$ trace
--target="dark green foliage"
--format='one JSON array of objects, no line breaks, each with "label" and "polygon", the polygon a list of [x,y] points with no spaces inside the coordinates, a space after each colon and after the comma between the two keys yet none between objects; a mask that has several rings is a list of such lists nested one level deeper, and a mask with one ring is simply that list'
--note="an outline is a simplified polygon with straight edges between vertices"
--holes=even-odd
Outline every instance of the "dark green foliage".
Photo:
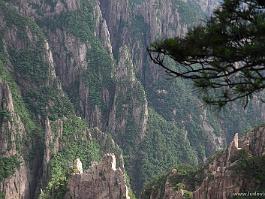
[{"label": "dark green foliage", "polygon": [[[47,67],[43,60],[43,53],[44,36],[41,30],[31,18],[20,16],[17,11],[17,10],[7,3],[0,1],[0,9],[1,13],[4,17],[5,22],[7,27],[4,27],[1,31],[1,36],[6,31],[11,28],[15,28],[17,31],[17,39],[22,42],[25,47],[24,49],[14,49],[10,47],[8,42],[5,42],[5,48],[2,39],[0,41],[0,75],[3,80],[7,82],[12,94],[14,105],[15,112],[19,115],[28,133],[29,132],[35,132],[39,128],[32,116],[21,96],[20,88],[21,84],[20,83],[30,82],[31,79],[35,80],[34,84],[40,83],[40,80],[42,80],[45,73],[47,74]],[[27,32],[31,32],[34,37],[32,37],[32,41],[30,41],[27,35]],[[8,61],[15,65],[14,66],[15,71],[9,68]]]},{"label": "dark green foliage", "polygon": [[184,190],[184,196],[183,194],[184,199],[192,199],[193,197],[193,193],[189,191]]},{"label": "dark green foliage", "polygon": [[188,82],[179,79],[175,80],[176,79],[168,80],[163,77],[152,85],[147,87],[147,93],[149,104],[158,113],[165,118],[168,122],[173,122],[179,127],[184,126],[187,131],[187,136],[190,142],[192,147],[198,152],[198,158],[202,160],[205,155],[208,156],[213,153],[212,149],[208,148],[205,143],[207,139],[205,135],[205,130],[202,125],[203,121],[202,115],[204,111],[205,114],[204,122],[207,122],[213,129],[213,133],[218,136],[221,132],[221,126],[218,120],[218,115],[207,109],[201,106],[200,107],[201,103],[197,96],[197,93],[193,91],[191,87]]},{"label": "dark green foliage", "polygon": [[0,199],[5,199],[5,194],[4,193],[0,191]]},{"label": "dark green foliage", "polygon": [[224,149],[220,150],[219,150],[214,153],[214,154],[207,158],[207,161],[203,163],[201,169],[204,168],[204,170],[206,165],[206,168],[208,164],[209,165],[213,163],[213,161],[219,158],[220,158],[220,156],[224,153]]},{"label": "dark green foliage", "polygon": [[71,173],[71,167],[73,162],[76,158],[80,158],[84,169],[88,169],[92,161],[99,161],[102,155],[102,150],[100,146],[96,141],[92,140],[90,141],[86,139],[86,134],[87,124],[81,119],[75,116],[71,116],[66,120],[64,121],[63,130],[63,137],[61,141],[64,147],[60,152],[53,156],[49,164],[49,182],[40,198],[45,199],[58,199],[63,198],[67,190],[66,187],[69,177]]},{"label": "dark green foliage", "polygon": [[[25,135],[21,136],[21,132],[14,132],[16,149],[19,154],[23,156],[24,160],[31,160],[36,158],[36,155],[42,155],[38,153],[42,150],[41,140],[40,136],[42,131],[40,126],[34,119],[34,117],[31,112],[27,109],[27,105],[23,99],[21,93],[20,88],[21,88],[17,81],[16,83],[18,71],[14,71],[13,69],[18,69],[15,67],[10,70],[10,65],[13,61],[17,61],[13,53],[18,52],[9,48],[9,42],[3,42],[1,36],[0,41],[0,79],[4,81],[10,89],[14,106],[14,113],[19,116],[24,126],[26,131]],[[18,39],[23,39],[24,45],[31,49],[29,41],[25,37],[21,38],[21,35],[26,36],[26,31],[31,31],[31,33],[35,35],[36,42],[41,45],[44,40],[43,35],[40,30],[36,25],[31,19],[19,16],[16,11],[11,9],[0,2],[0,6],[1,14],[4,14],[5,20],[9,23],[5,24],[9,27],[10,25],[18,30]],[[36,64],[36,63],[40,57],[37,54],[30,50],[26,50],[24,55],[19,54],[22,61],[23,67],[25,66],[33,68],[27,64],[25,59],[29,59],[28,60],[30,64]],[[33,56],[24,58],[20,56],[27,56],[27,53],[32,53]],[[37,72],[41,72],[38,69],[40,65],[36,65]],[[20,71],[22,75],[28,71]],[[13,114],[4,115],[9,116],[9,118],[13,116]],[[25,82],[32,78],[28,77]],[[3,31],[9,30],[6,27]],[[23,81],[21,78],[17,78],[21,81]],[[12,122],[18,122],[12,119]],[[40,51],[36,50],[36,52],[41,53]],[[11,136],[7,134],[8,138]],[[39,45],[38,48],[42,48]],[[28,165],[32,166],[31,164]]]},{"label": "dark green foliage", "polygon": [[247,151],[245,149],[241,149],[243,150],[238,151],[235,155],[230,158],[230,160],[232,163],[238,161],[246,161],[244,160],[248,159],[249,155]]},{"label": "dark green foliage", "polygon": [[[24,48],[15,49],[7,44],[6,47],[8,55],[4,54],[5,52],[1,50],[2,57],[9,57],[11,62],[14,67],[14,71],[12,71],[12,75],[7,75],[10,85],[15,103],[15,110],[20,116],[27,128],[29,122],[25,122],[24,120],[28,119],[29,115],[26,115],[27,110],[17,110],[18,108],[22,108],[22,104],[25,102],[27,106],[35,116],[48,116],[53,120],[73,112],[72,106],[63,94],[50,83],[49,86],[44,86],[51,82],[50,67],[45,57],[44,36],[40,29],[32,19],[20,16],[15,9],[13,10],[11,5],[7,7],[2,2],[0,7],[3,11],[5,19],[8,27],[13,26],[18,29],[18,40],[24,44]],[[15,88],[17,83],[23,90],[23,96],[24,100],[21,99]],[[29,33],[32,33],[32,38],[29,38]],[[13,76],[16,81],[13,80]]]},{"label": "dark green foliage", "polygon": [[[30,146],[32,140],[43,139],[40,134],[41,129],[32,118],[38,118],[38,120],[44,120],[47,116],[50,120],[53,136],[53,140],[57,138],[58,123],[57,119],[60,118],[63,122],[63,130],[62,137],[59,141],[61,146],[59,152],[55,154],[54,149],[54,143],[50,143],[51,159],[48,166],[48,181],[41,198],[52,198],[56,199],[63,198],[66,191],[66,185],[73,160],[77,158],[81,159],[85,170],[90,166],[92,161],[99,161],[102,155],[102,149],[98,142],[92,140],[88,134],[87,126],[86,122],[74,115],[74,109],[67,97],[57,85],[50,73],[51,68],[46,61],[43,35],[40,33],[37,25],[29,19],[21,17],[16,11],[6,9],[11,12],[2,11],[6,18],[8,28],[14,27],[18,29],[18,41],[22,43],[24,48],[15,49],[5,43],[6,53],[1,39],[0,42],[0,78],[7,82],[11,90],[16,112],[21,118],[27,129],[32,132],[28,138],[27,134],[23,139],[27,145],[23,154],[29,153],[26,150],[31,147],[28,157],[23,158],[30,161],[38,155],[42,157],[44,148],[44,144],[40,140],[39,145]],[[99,40],[94,37],[93,1],[82,1],[81,10],[62,14],[61,16],[55,16],[52,24],[45,24],[54,29],[53,25],[63,29],[77,37],[84,42],[89,42],[91,45],[91,50],[87,54],[89,69],[84,74],[84,82],[88,84],[91,102],[95,105],[100,105],[101,109],[106,106],[101,99],[101,92],[104,87],[112,88],[113,84],[111,77],[113,64],[111,58]],[[0,159],[0,172],[1,180],[11,174],[14,170],[11,163],[15,163],[8,159],[3,161]],[[5,66],[2,61],[5,63],[9,58],[13,67]],[[0,117],[7,117],[8,114],[4,110],[0,112]],[[5,10],[5,4],[0,1],[0,11]],[[32,33],[32,37],[30,43],[27,33]],[[54,6],[55,1],[51,1],[47,2]],[[40,157],[37,161],[43,161]],[[2,173],[2,164],[4,164]],[[21,94],[19,88],[21,88]]]},{"label": "dark green foliage", "polygon": [[75,110],[76,110],[77,113],[81,112],[80,111],[80,98],[79,94],[80,80],[78,80],[74,82],[67,88],[66,87],[66,92],[68,95],[69,99],[73,105]]},{"label": "dark green foliage", "polygon": [[11,156],[13,157],[0,157],[0,182],[14,173],[17,168],[19,168],[20,164],[20,162],[16,156]]},{"label": "dark green foliage", "polygon": [[38,127],[36,125],[32,118],[32,116],[29,111],[28,111],[22,98],[17,85],[15,81],[9,72],[4,67],[4,65],[2,61],[0,59],[0,75],[1,79],[7,82],[9,87],[10,87],[14,104],[15,112],[19,115],[23,122],[23,123],[28,131],[31,132]]},{"label": "dark green foliage", "polygon": [[94,38],[93,34],[95,25],[93,13],[93,1],[86,1],[82,0],[82,5],[80,6],[81,10],[75,11],[71,13],[64,13],[66,14],[60,16],[63,21],[63,23],[59,24],[64,26],[69,32],[73,34],[77,37],[81,39],[81,41],[90,41],[93,36]]},{"label": "dark green foliage", "polygon": [[[45,118],[47,115],[50,120],[54,138],[59,135],[56,134],[58,126],[55,125],[58,118],[63,119],[64,128],[63,136],[60,142],[63,147],[61,151],[55,155],[53,150],[54,148],[53,143],[50,143],[50,147],[52,158],[50,162],[48,172],[50,174],[48,184],[41,197],[46,198],[63,198],[66,190],[66,184],[72,162],[76,157],[80,158],[83,163],[85,170],[94,160],[98,161],[101,156],[101,149],[98,143],[89,139],[87,134],[87,125],[83,120],[74,116],[74,110],[72,105],[68,99],[60,89],[58,89],[51,76],[48,63],[45,60],[44,44],[42,38],[31,29],[38,26],[30,25],[29,21],[16,14],[14,19],[13,12],[5,13],[11,15],[7,25],[18,27],[21,41],[25,43],[25,48],[21,49],[14,49],[7,45],[6,46],[9,55],[5,54],[2,42],[0,44],[0,57],[4,62],[6,58],[11,58],[11,62],[14,67],[14,71],[9,72],[6,66],[0,60],[0,77],[7,82],[11,90],[15,108],[15,112],[19,115],[28,130],[31,132],[30,137],[26,136],[23,139],[29,148],[33,139],[41,139],[40,134],[41,130],[31,118]],[[43,144],[40,140],[38,147],[32,146],[29,153],[29,157],[25,157],[26,160],[33,158],[37,155],[42,156]],[[27,42],[27,36],[25,33],[26,27],[27,25],[32,34],[35,41]],[[10,161],[5,161],[4,169],[10,169],[9,174],[4,170],[5,177],[13,172]],[[18,87],[23,88],[23,98],[22,98]],[[1,112],[1,117],[7,114]],[[28,152],[24,151],[23,155]],[[1,173],[1,181],[2,179],[2,170]],[[30,113],[34,113],[34,117]]]},{"label": "dark green foliage", "polygon": [[122,120],[126,120],[126,127],[124,133],[117,134],[119,137],[115,137],[118,143],[122,148],[125,155],[124,157],[127,165],[129,166],[131,164],[127,161],[133,157],[134,157],[133,153],[137,150],[137,142],[140,139],[139,135],[142,128],[137,124],[133,115],[133,110],[137,107],[142,108],[140,117],[142,121],[144,118],[144,113],[145,95],[144,90],[141,84],[137,81],[133,82],[126,80],[116,81],[117,85],[115,106],[117,107],[116,112],[116,118],[118,122],[122,122]]},{"label": "dark green foliage", "polygon": [[[121,139],[121,145],[125,153],[125,154],[130,156],[133,152],[134,151],[137,138],[137,134],[139,133],[139,128],[133,119],[132,116],[128,116],[130,117],[127,119],[126,131],[125,129],[126,135],[122,136],[121,135],[120,141]],[[126,155],[125,157],[125,162],[126,160]]]},{"label": "dark green foliage", "polygon": [[44,49],[39,45],[38,49],[34,48],[30,49],[17,50],[13,49],[9,51],[11,58],[12,64],[14,65],[16,72],[16,79],[18,79],[18,82],[21,82],[27,86],[30,85],[33,89],[27,89],[24,93],[24,98],[30,110],[36,114],[34,115],[48,116],[52,121],[63,116],[66,116],[74,112],[73,108],[69,101],[63,94],[60,90],[56,88],[52,85],[44,86],[48,82],[50,78],[49,69],[49,65],[45,62],[44,57]]},{"label": "dark green foliage", "polygon": [[42,85],[47,79],[48,74],[49,76],[48,65],[44,60],[44,56],[43,55],[44,51],[40,45],[38,49],[34,48],[30,49],[20,49],[22,50],[11,49],[9,53],[10,54],[12,63],[15,67],[18,78],[22,78],[26,80],[29,80],[33,82],[38,85]]},{"label": "dark green foliage", "polygon": [[[35,116],[48,116],[52,120],[66,116],[74,112],[73,108],[69,101],[60,90],[50,83],[49,86],[44,86],[51,82],[50,66],[45,59],[44,36],[40,29],[35,22],[30,19],[18,15],[14,9],[9,12],[4,11],[8,26],[14,26],[19,29],[18,34],[23,34],[23,38],[18,38],[25,44],[25,48],[15,49],[7,45],[7,48],[10,60],[15,70],[13,74],[18,84],[23,88],[27,88],[22,94],[27,106]],[[33,37],[32,41],[28,41],[28,32],[32,33],[34,37]],[[12,92],[14,98],[16,99],[16,95]],[[22,110],[17,113],[26,112]],[[3,4],[0,8],[4,9]],[[1,54],[5,54],[4,53],[1,49]],[[7,58],[7,55],[2,56]],[[9,82],[15,81],[13,79]],[[22,119],[26,116],[23,116]],[[10,75],[10,79],[12,79]]]},{"label": "dark green foliage", "polygon": [[150,197],[151,193],[157,194],[159,193],[158,197],[164,198],[164,187],[167,180],[174,187],[175,191],[179,191],[182,189],[184,192],[184,199],[188,199],[192,198],[192,192],[190,192],[196,190],[196,186],[199,186],[202,182],[205,177],[204,171],[203,168],[199,169],[196,166],[192,165],[181,165],[181,164],[176,167],[173,167],[172,171],[166,174],[161,175],[154,178],[149,182],[145,185],[144,190],[142,194],[142,198],[146,199]]},{"label": "dark green foliage", "polygon": [[[208,144],[212,142],[206,132],[207,126],[205,128],[204,124],[209,125],[213,130],[213,135],[220,136],[225,132],[229,142],[234,132],[241,132],[253,125],[262,123],[261,122],[258,115],[258,110],[255,110],[255,105],[250,104],[244,112],[239,105],[229,106],[220,112],[216,111],[210,107],[203,107],[201,102],[197,96],[201,94],[200,90],[193,90],[191,86],[190,82],[179,79],[169,81],[166,77],[162,77],[155,81],[151,80],[152,86],[148,80],[149,74],[154,71],[145,67],[144,71],[147,75],[143,82],[148,82],[145,86],[148,98],[148,105],[152,108],[169,123],[173,123],[179,129],[183,129],[187,131],[187,137],[192,148],[196,151],[196,155],[200,161],[213,154],[215,149],[212,144]],[[181,23],[187,23],[188,26],[197,24],[202,22],[205,17],[201,9],[196,3],[189,1],[185,2],[176,0],[174,4],[180,14],[180,19]],[[129,29],[134,33],[132,37],[136,36],[137,37],[136,41],[142,40],[148,30],[148,26],[146,25],[141,17],[135,17],[131,27],[129,23],[125,25],[133,28]],[[145,171],[150,172],[155,172],[158,170],[156,167],[147,169],[145,167],[144,169],[136,166],[137,174],[140,171],[145,174],[139,174],[140,177],[134,177],[131,179],[137,179],[139,182],[142,181],[141,176],[146,175]],[[156,141],[152,142],[150,141],[146,148],[153,148],[150,146],[154,145],[155,147],[149,151],[150,154],[155,153],[150,151],[157,151],[156,146],[159,146]],[[180,66],[176,66],[166,59],[165,58],[166,65],[174,70]],[[193,43],[197,42],[200,37],[195,35],[189,46],[192,51],[193,48]],[[184,47],[175,54],[179,56],[186,56],[181,53],[188,51]],[[161,1],[158,1],[153,5],[154,9],[159,9]],[[157,167],[164,165],[165,160],[156,162]],[[122,106],[118,106],[117,113],[123,113]],[[168,39],[168,46],[174,46],[172,41]],[[172,151],[172,147],[168,147],[168,151]],[[141,157],[142,153],[140,151],[138,157]],[[156,134],[163,134],[164,132],[162,129],[161,133]],[[124,99],[127,97],[124,94]],[[148,131],[147,137],[150,133]],[[131,172],[128,173],[132,176]],[[158,139],[164,139],[159,137]]]},{"label": "dark green foliage", "polygon": [[93,105],[98,105],[102,107],[104,109],[105,104],[104,103],[101,95],[103,88],[106,88],[111,89],[113,86],[114,82],[111,77],[113,64],[111,59],[109,55],[100,42],[96,40],[96,41],[92,43],[93,45],[92,50],[87,53],[87,59],[89,63],[90,67],[86,72],[86,74],[84,74],[84,80],[89,88],[90,93],[89,97],[90,101]]},{"label": "dark green foliage", "polygon": [[11,119],[11,115],[10,112],[9,112],[5,110],[0,110],[0,121],[4,120],[2,119],[7,119],[7,120]]},{"label": "dark green foliage", "polygon": [[[27,35],[27,31],[30,30],[33,34],[37,36],[36,38],[38,41],[39,42],[43,43],[44,41],[44,35],[40,28],[37,25],[30,17],[21,16],[17,11],[11,4],[7,3],[6,3],[2,0],[0,0],[0,12],[3,13],[4,19],[6,23],[7,28],[16,27],[17,31],[17,35],[18,39],[21,39],[25,44],[30,46],[31,44],[31,42]],[[5,29],[4,32],[6,29],[5,27]]]},{"label": "dark green foliage", "polygon": [[[192,80],[195,86],[203,92],[203,98],[206,103],[217,105],[221,107],[230,102],[239,99],[244,99],[245,106],[251,97],[265,88],[264,81],[265,78],[263,72],[265,70],[264,49],[265,38],[264,34],[265,26],[265,15],[262,9],[264,9],[264,4],[256,0],[252,1],[248,0],[233,0],[235,1],[225,0],[221,9],[216,10],[213,17],[207,23],[204,27],[200,26],[195,28],[188,33],[185,38],[172,38],[159,42],[155,43],[149,48],[149,52],[153,61],[161,66],[174,76]],[[164,54],[180,64],[177,68],[172,70],[163,60]],[[158,52],[160,56],[151,56]],[[244,7],[244,3],[249,5]]]},{"label": "dark green foliage", "polygon": [[130,178],[126,172],[125,173],[125,178],[127,187],[128,185],[129,191],[128,189],[128,194],[130,198],[131,199],[137,199],[130,186],[131,184],[130,182]]},{"label": "dark green foliage", "polygon": [[54,120],[61,118],[64,116],[67,116],[74,113],[74,111],[73,107],[68,98],[63,95],[62,91],[59,90],[53,87],[49,86],[50,87],[41,87],[35,90],[32,90],[28,91],[24,98],[28,105],[30,109],[33,112],[37,115],[45,116],[49,116],[49,119]]},{"label": "dark green foliage", "polygon": [[237,105],[233,104],[228,104],[220,111],[219,115],[220,119],[224,121],[223,125],[222,125],[225,130],[226,128],[227,134],[227,138],[228,142],[232,140],[235,132],[238,132],[243,135],[247,133],[249,130],[253,129],[253,127],[262,125],[264,123],[262,119],[260,119],[261,117],[259,109],[255,103],[256,102],[251,102],[246,109],[240,108],[240,104]]},{"label": "dark green foliage", "polygon": [[80,158],[80,159],[83,164],[83,169],[88,169],[92,161],[100,161],[101,153],[99,145],[93,141],[89,142],[79,141],[74,142],[69,144],[65,147],[64,147],[63,151],[56,155],[52,158],[49,164],[50,170],[49,182],[46,188],[40,198],[45,199],[43,198],[56,199],[62,199],[67,191],[66,187],[69,177],[71,173],[71,166],[76,158]]},{"label": "dark green foliage", "polygon": [[78,132],[82,132],[86,130],[87,126],[86,122],[83,120],[75,116],[70,118],[65,121],[63,126],[64,130],[64,136],[68,136],[67,137],[71,135],[78,134]]},{"label": "dark green foliage", "polygon": [[132,99],[134,99],[133,103],[138,106],[143,106],[145,102],[145,92],[143,86],[137,81],[138,82],[133,82],[125,80],[123,81],[121,81],[117,82],[118,86],[120,91],[116,91],[118,92],[116,101],[117,109],[118,107],[117,114],[116,112],[118,118],[121,116],[124,110],[123,111],[123,106],[126,105],[130,105],[130,110],[134,109],[133,108]]},{"label": "dark green foliage", "polygon": [[[53,143],[50,143],[50,149],[53,156],[49,164],[49,178],[48,183],[41,197],[46,198],[63,198],[66,191],[66,184],[69,176],[70,166],[75,158],[80,158],[85,169],[89,167],[92,161],[98,161],[101,156],[101,149],[98,143],[89,139],[87,134],[87,124],[81,119],[74,116],[74,110],[72,105],[66,96],[53,84],[48,64],[45,60],[45,55],[43,41],[37,36],[36,43],[34,40],[27,44],[27,36],[25,33],[25,26],[29,26],[28,20],[12,14],[8,22],[8,26],[19,26],[20,33],[20,39],[25,43],[25,49],[13,49],[7,46],[9,56],[14,67],[14,72],[11,76],[0,61],[0,74],[10,85],[15,104],[16,113],[21,114],[22,120],[26,118],[31,126],[31,130],[35,132],[35,124],[31,119],[31,115],[28,114],[28,109],[37,117],[49,117],[54,135],[56,139],[57,126],[55,125],[58,118],[63,119],[63,136],[60,142],[64,148],[56,155],[53,154]],[[103,77],[100,78],[100,84],[109,84],[111,74],[112,64],[111,59],[98,40],[94,40],[93,30],[89,31],[90,28],[93,28],[92,21],[92,11],[91,2],[83,1],[84,5],[81,12],[66,13],[61,16],[55,17],[54,22],[60,24],[59,28],[65,29],[82,40],[87,42],[91,40],[92,51],[88,53],[88,57],[91,62],[90,65],[94,64],[93,75],[105,72]],[[20,94],[16,87],[18,83],[22,88],[26,88],[23,92],[23,100],[20,96]],[[3,59],[8,55],[4,55],[3,46],[1,42],[0,54]],[[16,77],[17,83],[13,80],[12,75]],[[97,88],[97,84],[94,89],[101,89],[104,87]],[[89,83],[94,84],[94,80]],[[39,145],[39,150],[43,150]],[[26,142],[30,142],[28,138]],[[4,116],[4,111],[1,115]],[[7,15],[12,13],[6,13]]]},{"label": "dark green foliage", "polygon": [[[4,44],[2,40],[2,39],[0,39],[0,56],[1,64],[5,63],[6,59],[5,53],[4,50],[5,52],[4,48]],[[1,38],[3,37],[1,31],[0,34],[0,38]]]},{"label": "dark green foliage", "polygon": [[[89,102],[93,105],[97,105],[101,107],[104,111],[108,105],[103,102],[101,94],[103,88],[111,89],[113,86],[113,81],[111,77],[113,64],[110,56],[107,51],[103,46],[100,40],[94,36],[95,20],[93,14],[93,10],[95,5],[93,1],[86,1],[82,0],[81,5],[79,10],[60,14],[53,17],[50,17],[39,22],[41,24],[52,30],[56,28],[60,28],[67,31],[75,36],[83,42],[89,42],[91,46],[91,50],[87,53],[87,60],[89,67],[87,71],[83,74],[83,79],[89,88]],[[69,95],[72,96],[70,89],[69,89]]]},{"label": "dark green foliage", "polygon": [[194,151],[192,150],[184,136],[184,132],[173,124],[172,122],[168,122],[151,109],[149,109],[149,117],[147,129],[147,135],[144,141],[141,146],[139,154],[139,167],[135,176],[138,180],[138,189],[142,186],[141,182],[142,183],[146,182],[153,177],[157,175],[166,171],[176,165],[182,163],[191,163],[196,164],[196,159]]},{"label": "dark green foliage", "polygon": [[76,11],[61,13],[60,15],[56,15],[52,17],[46,18],[39,22],[39,24],[47,26],[48,29],[55,30],[56,28],[60,28],[65,30],[72,34],[78,38],[83,42],[90,41],[94,38],[94,31],[95,23],[93,13],[93,9],[94,1],[89,1],[81,0],[81,2],[80,9]]},{"label": "dark green foliage", "polygon": [[257,156],[249,157],[246,153],[242,153],[240,157],[239,162],[233,168],[233,169],[237,174],[242,176],[249,182],[254,182],[255,184],[254,190],[241,190],[242,192],[247,191],[252,191],[250,192],[259,191],[265,191],[265,171],[264,167],[265,163],[265,157],[263,156],[261,157]]},{"label": "dark green foliage", "polygon": [[164,186],[166,182],[167,178],[167,175],[165,174],[160,174],[153,178],[150,182],[146,183],[145,188],[144,186],[144,191],[142,192],[141,199],[149,199],[152,192],[157,193],[160,191],[159,198],[163,198],[164,192]]},{"label": "dark green foliage", "polygon": [[201,185],[202,182],[205,177],[204,170],[204,168],[197,169],[199,168],[189,165],[180,165],[175,168],[176,172],[176,174],[170,175],[169,178],[170,181],[173,186],[175,186],[175,190],[179,190],[178,188],[186,189],[187,190],[193,191],[197,188],[195,187]]},{"label": "dark green foliage", "polygon": [[[63,145],[63,149],[58,153],[54,155],[49,163],[49,179],[48,183],[43,192],[40,196],[41,199],[63,199],[67,190],[66,186],[69,178],[71,174],[73,162],[76,158],[80,158],[82,162],[84,169],[88,169],[92,161],[99,161],[102,155],[102,150],[100,145],[94,140],[87,140],[86,136],[87,130],[87,125],[82,119],[72,115],[69,116],[69,118],[64,120],[63,127],[63,136],[61,140],[61,144]],[[52,122],[52,129],[56,132],[56,126],[53,126]]]}]

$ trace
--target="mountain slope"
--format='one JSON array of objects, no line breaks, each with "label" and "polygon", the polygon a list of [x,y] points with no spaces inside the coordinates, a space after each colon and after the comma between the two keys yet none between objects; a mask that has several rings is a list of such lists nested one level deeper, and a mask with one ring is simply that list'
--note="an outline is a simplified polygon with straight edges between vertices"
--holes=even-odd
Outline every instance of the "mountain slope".
[{"label": "mountain slope", "polygon": [[[255,100],[245,111],[238,105],[233,105],[219,114],[209,108],[203,107],[198,95],[187,82],[173,79],[169,81],[163,71],[151,63],[145,50],[151,41],[169,36],[181,36],[187,32],[188,28],[196,24],[216,6],[213,1],[195,1],[167,0],[163,2],[156,0],[107,1],[103,0],[60,0],[46,1],[34,0],[8,1],[0,0],[0,59],[1,89],[3,94],[1,100],[1,135],[0,139],[1,149],[1,169],[6,167],[1,175],[0,191],[4,193],[6,198],[37,198],[42,189],[44,197],[61,199],[64,195],[69,169],[73,160],[79,157],[87,170],[94,160],[99,161],[105,153],[114,152],[122,166],[121,149],[124,153],[125,167],[129,174],[134,191],[139,194],[144,184],[154,176],[180,163],[197,164],[219,149],[224,147],[234,133],[264,121],[263,104]],[[11,185],[15,180],[19,191],[9,191],[14,189]]]},{"label": "mountain slope", "polygon": [[168,174],[158,181],[154,182],[147,187],[143,193],[143,198],[155,199],[156,198],[174,198],[179,199],[190,198],[197,199],[214,198],[218,199],[243,197],[250,196],[249,193],[254,194],[251,196],[263,196],[258,194],[262,194],[265,189],[264,179],[265,177],[264,172],[265,150],[265,128],[262,126],[252,130],[243,137],[238,140],[238,134],[236,134],[233,140],[225,151],[220,152],[214,156],[199,170],[184,170],[181,168],[174,169]]}]

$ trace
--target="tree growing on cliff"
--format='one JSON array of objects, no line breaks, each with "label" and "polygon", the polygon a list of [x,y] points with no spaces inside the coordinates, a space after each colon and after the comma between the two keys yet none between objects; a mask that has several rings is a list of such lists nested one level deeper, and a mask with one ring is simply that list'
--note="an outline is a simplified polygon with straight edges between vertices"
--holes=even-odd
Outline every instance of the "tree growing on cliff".
[{"label": "tree growing on cliff", "polygon": [[[204,101],[209,104],[223,106],[229,102],[241,99],[247,104],[251,97],[265,88],[265,0],[224,0],[223,4],[215,11],[213,15],[204,26],[199,26],[192,29],[184,38],[173,38],[167,39],[153,43],[148,49],[149,54],[153,62],[164,68],[166,72],[174,76],[192,80],[195,86],[201,89]],[[168,56],[176,62],[176,67],[168,66],[165,61]]]}]

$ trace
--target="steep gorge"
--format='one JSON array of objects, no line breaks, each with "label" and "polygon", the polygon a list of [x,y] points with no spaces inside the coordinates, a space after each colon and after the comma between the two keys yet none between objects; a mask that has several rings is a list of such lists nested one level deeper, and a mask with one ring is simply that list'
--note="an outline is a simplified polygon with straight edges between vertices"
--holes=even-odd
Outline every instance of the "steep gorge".
[{"label": "steep gorge", "polygon": [[[179,163],[190,163],[197,164],[219,149],[223,148],[235,132],[239,132],[264,120],[263,105],[256,102],[250,105],[247,110],[241,110],[237,104],[218,114],[203,105],[189,84],[181,80],[166,80],[167,76],[157,67],[150,62],[145,49],[154,40],[170,36],[180,36],[186,33],[189,28],[200,22],[200,18],[211,13],[216,4],[212,1],[152,0],[110,0],[51,0],[47,1],[35,0],[8,1],[0,0],[0,40],[1,113],[1,133],[0,137],[2,164],[8,164],[9,171],[1,178],[0,191],[4,194],[3,198],[36,198],[42,192],[42,198],[61,198],[65,195],[68,171],[73,160],[79,157],[87,170],[94,160],[99,161],[105,153],[115,153],[121,165],[123,164],[122,150],[125,162],[125,168],[130,176],[133,189],[139,193],[145,183],[152,177]],[[10,186],[16,184],[17,189]]]}]

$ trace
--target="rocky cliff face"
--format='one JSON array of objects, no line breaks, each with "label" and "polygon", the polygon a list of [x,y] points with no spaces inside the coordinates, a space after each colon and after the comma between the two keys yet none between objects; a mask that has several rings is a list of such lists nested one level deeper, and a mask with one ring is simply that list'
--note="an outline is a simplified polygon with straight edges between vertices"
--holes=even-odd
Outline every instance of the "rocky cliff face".
[{"label": "rocky cliff face", "polygon": [[[41,198],[61,197],[65,194],[63,190],[67,179],[68,166],[77,154],[84,162],[84,168],[88,167],[92,160],[99,160],[103,153],[112,152],[118,156],[118,163],[124,171],[124,165],[120,149],[111,138],[98,130],[89,130],[87,125],[81,118],[76,116],[73,107],[64,90],[73,81],[81,80],[80,69],[71,71],[75,64],[79,64],[85,60],[87,47],[76,37],[65,31],[55,30],[58,34],[54,36],[52,31],[49,39],[54,37],[55,41],[46,39],[44,35],[45,27],[41,30],[34,20],[49,17],[78,9],[80,2],[68,2],[64,4],[58,1],[54,6],[35,1],[14,2],[10,4],[0,1],[1,35],[0,50],[1,57],[0,66],[1,72],[1,152],[1,170],[0,175],[1,179],[0,194],[1,198],[37,198],[40,194]],[[61,47],[66,44],[65,52],[72,52],[69,66],[67,61],[59,64],[53,50]],[[104,30],[104,22],[103,27],[96,29],[102,37],[108,35]],[[65,71],[61,77],[56,64],[69,68],[59,68]],[[63,33],[68,41],[57,44],[57,40],[64,39]],[[80,67],[84,71],[88,60]],[[65,56],[61,50],[59,56]],[[101,19],[98,20],[99,26],[101,26]],[[76,52],[75,47],[81,50]],[[66,72],[70,67],[70,73]]]},{"label": "rocky cliff face", "polygon": [[209,15],[211,15],[213,13],[214,9],[218,7],[218,5],[222,2],[219,0],[197,0],[198,3],[203,11]]},{"label": "rocky cliff face", "polygon": [[[27,166],[28,166],[21,154],[20,150],[23,145],[21,144],[23,136],[26,136],[27,132],[18,114],[15,113],[14,105],[11,91],[7,83],[3,79],[0,83],[0,93],[1,115],[1,136],[0,134],[1,161],[6,160],[6,164],[0,166],[7,166],[11,167],[14,173],[11,177],[7,172],[5,176],[1,176],[0,191],[4,193],[6,198],[29,198],[30,196],[29,184],[30,178],[30,173]],[[3,177],[7,177],[4,180]]]},{"label": "rocky cliff face", "polygon": [[125,175],[121,169],[116,167],[116,159],[115,155],[111,154],[106,154],[100,163],[93,163],[91,167],[83,173],[78,174],[74,174],[71,176],[67,187],[69,191],[66,194],[65,199],[73,199],[71,198],[80,199],[108,199],[112,198],[119,199],[131,199],[128,195],[128,189],[126,184]]},{"label": "rocky cliff face", "polygon": [[238,134],[235,135],[234,139],[226,151],[218,157],[212,161],[205,172],[209,175],[203,181],[200,187],[194,191],[193,195],[195,199],[210,198],[214,198],[219,199],[228,198],[232,197],[234,193],[250,191],[254,191],[253,192],[264,189],[264,184],[259,178],[264,178],[263,173],[251,175],[261,169],[264,161],[265,153],[265,138],[264,140],[265,132],[265,127],[260,127],[255,129],[246,136],[241,139],[238,139]]},{"label": "rocky cliff face", "polygon": [[[173,36],[183,36],[190,27],[200,22],[200,18],[210,13],[216,5],[215,1],[205,0],[167,0],[163,2],[156,0],[107,1],[103,0],[63,0],[48,1],[32,0],[8,1],[0,0],[0,74],[3,97],[0,110],[1,128],[0,141],[1,147],[2,165],[12,163],[6,175],[1,176],[1,191],[7,199],[11,197],[26,198],[64,198],[70,165],[77,156],[82,160],[84,169],[88,169],[92,161],[101,159],[104,153],[115,153],[122,170],[127,170],[135,191],[139,193],[144,183],[157,174],[179,163],[197,163],[204,160],[215,151],[223,147],[233,132],[238,130],[238,126],[245,128],[260,121],[264,107],[257,103],[244,112],[235,106],[219,116],[204,107],[188,83],[176,80],[167,81],[162,71],[151,63],[145,49],[153,40]],[[12,182],[16,182],[19,191],[15,191]],[[17,168],[15,160],[20,160],[21,164]],[[123,161],[121,149],[125,156],[125,167]],[[13,110],[11,105],[13,100]]]},{"label": "rocky cliff face", "polygon": [[174,198],[186,198],[188,195],[186,189],[193,192],[193,194],[190,193],[189,197],[195,199],[209,199],[213,198],[220,199],[232,198],[236,193],[252,192],[264,190],[264,175],[262,171],[265,158],[265,142],[264,138],[265,134],[265,127],[258,127],[240,139],[238,138],[238,134],[236,134],[233,140],[225,151],[215,155],[205,167],[194,174],[187,175],[183,178],[184,175],[180,173],[175,169],[173,170],[166,176],[164,184],[157,190],[154,185],[151,191],[147,189],[144,193],[144,198],[148,198],[152,199],[161,197],[165,199]]}]

